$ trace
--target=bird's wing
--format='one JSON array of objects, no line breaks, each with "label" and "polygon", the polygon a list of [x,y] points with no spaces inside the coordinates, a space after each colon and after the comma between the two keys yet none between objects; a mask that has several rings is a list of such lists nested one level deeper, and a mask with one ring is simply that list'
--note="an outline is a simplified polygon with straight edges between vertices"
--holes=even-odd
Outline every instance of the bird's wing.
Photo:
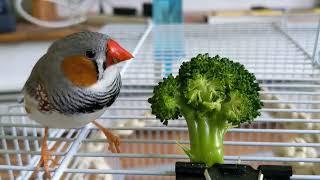
[{"label": "bird's wing", "polygon": [[[25,96],[24,98],[26,111],[27,111],[34,108],[30,108],[30,106],[35,106],[36,104],[38,110],[42,112],[46,112],[51,111],[53,110],[53,106],[50,103],[48,97],[47,91],[45,87],[46,87],[41,75],[43,75],[42,71],[44,67],[42,66],[45,64],[45,60],[49,57],[46,54],[45,55],[41,57],[32,70],[32,71],[22,90]],[[38,103],[32,103],[31,104],[30,99],[26,99],[26,95],[30,96],[31,98],[37,102]]]},{"label": "bird's wing", "polygon": [[32,94],[28,93],[28,98],[24,97],[24,101],[25,109],[27,113],[31,113],[32,109],[38,108],[37,109],[38,111],[43,112],[50,112],[55,109],[53,107],[49,102],[47,92],[43,85],[44,84],[38,83],[36,87],[32,90]]},{"label": "bird's wing", "polygon": [[38,110],[44,112],[52,111],[53,109],[52,105],[49,102],[47,92],[43,85],[44,84],[39,83],[37,87],[36,88],[35,98],[38,102]]}]

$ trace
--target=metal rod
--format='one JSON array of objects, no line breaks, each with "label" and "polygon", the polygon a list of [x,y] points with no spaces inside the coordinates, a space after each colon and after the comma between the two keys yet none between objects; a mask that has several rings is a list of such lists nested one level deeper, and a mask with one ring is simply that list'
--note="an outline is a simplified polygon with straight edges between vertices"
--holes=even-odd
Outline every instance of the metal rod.
[{"label": "metal rod", "polygon": [[[287,83],[297,82],[298,81],[310,83],[311,82],[319,82],[320,80],[320,78],[297,78],[291,77],[293,78],[279,77],[269,77],[271,78],[265,77],[259,77],[258,75],[257,80],[260,81],[280,81],[284,82],[287,81]],[[164,79],[160,77],[124,77],[121,79],[126,80],[156,80],[158,81]]]},{"label": "metal rod", "polygon": [[[262,99],[261,101],[264,103],[270,103],[275,104],[279,103],[284,104],[320,104],[320,101],[318,100],[290,100],[282,99],[276,100]],[[135,98],[129,97],[119,97],[118,96],[117,101],[139,101],[146,102],[149,97],[145,96],[147,97],[133,97]],[[23,112],[22,112],[19,114],[16,115],[26,116],[27,115]],[[0,113],[0,116],[6,116],[7,113]],[[8,116],[11,116],[17,113],[8,113],[10,114]],[[23,105],[15,105],[18,107],[23,107]]]},{"label": "metal rod", "polygon": [[[283,118],[258,118],[253,122],[257,123],[262,122],[269,122],[288,123],[320,123],[320,119],[315,119],[295,118],[289,119]],[[105,120],[125,120],[136,119],[141,120],[156,121],[158,122],[159,120],[152,116],[153,117],[137,116],[105,116],[98,119]],[[27,124],[5,123],[0,123],[0,126],[7,127],[12,127],[12,126],[25,128],[42,128],[40,125],[37,127],[31,124]],[[184,121],[184,119],[182,118],[174,121]],[[50,138],[47,140],[54,140],[54,138]],[[24,138],[28,138],[30,137],[26,137]]]},{"label": "metal rod", "polygon": [[[306,143],[284,142],[258,142],[238,141],[224,141],[224,145],[229,146],[260,146],[281,147],[320,147],[320,143]],[[178,141],[179,143],[180,144],[189,144],[189,140],[167,140],[169,139],[162,140],[158,140],[138,139],[122,139],[121,142],[124,143],[133,144],[131,143],[138,144],[177,144]],[[41,155],[40,151],[36,151],[16,150],[0,150],[0,154],[18,154],[37,155]],[[83,143],[104,143],[109,142],[105,139],[85,139],[84,138]],[[60,141],[68,142],[72,141],[71,142],[75,140],[74,138],[56,138]],[[51,155],[63,156],[67,154],[59,151],[54,153]]]},{"label": "metal rod", "polygon": [[[262,112],[290,112],[295,113],[293,112],[306,113],[320,113],[320,109],[315,109],[303,108],[299,109],[295,108],[263,108],[259,111]],[[140,107],[124,106],[113,106],[108,109],[110,110],[137,110],[146,111],[146,112],[150,111],[150,107],[138,106]],[[6,114],[0,114],[0,116],[6,116],[10,117],[17,116],[26,116],[26,114],[22,113],[8,113]],[[35,124],[16,124],[18,125],[14,127],[21,127],[20,125],[24,125],[22,127],[42,127],[41,125]],[[123,116],[116,116],[116,118],[127,119],[125,118],[130,119],[134,118],[134,119],[139,118],[146,119],[142,116],[143,117],[138,116],[138,117],[133,116],[129,117]],[[106,118],[115,119],[111,116],[102,116],[101,119]],[[1,124],[5,126],[7,125],[5,124],[15,124],[13,123],[0,123]]]},{"label": "metal rod", "polygon": [[[171,159],[186,159],[190,158],[187,155],[183,154],[146,154],[120,153],[122,154],[112,153],[109,154],[105,153],[93,153],[87,152],[89,153],[79,153],[75,154],[75,156],[82,157],[109,157],[130,158],[150,158]],[[309,162],[320,163],[320,158],[305,158],[285,157],[279,157],[251,156],[224,156],[224,160],[237,161],[237,160],[246,161],[256,161],[277,162]]]},{"label": "metal rod", "polygon": [[[313,72],[270,72],[270,70],[266,70],[264,71],[251,71],[257,76],[262,76],[266,74],[271,75],[292,75],[299,76],[304,75],[309,76],[316,75],[319,73]],[[139,72],[143,72],[141,73],[148,75],[146,74],[152,75],[156,73],[161,73],[161,71],[160,70],[152,69],[154,70],[149,70],[143,69],[145,70]],[[132,69],[134,70],[127,70],[127,73],[123,76],[125,77],[131,75],[137,75],[137,69]],[[178,69],[176,69],[171,72],[176,73],[178,72]]]},{"label": "metal rod", "polygon": [[320,17],[319,19],[317,28],[316,35],[314,45],[312,55],[312,63],[313,63],[318,66],[319,66],[319,62],[320,61],[316,60],[316,54],[318,43],[320,31]]},{"label": "metal rod", "polygon": [[69,173],[77,173],[96,174],[114,174],[133,175],[144,175],[163,176],[174,176],[175,174],[174,170],[169,171],[155,170],[146,170],[148,171],[142,170],[128,170],[122,169],[118,170],[112,169],[68,169],[64,172]]},{"label": "metal rod", "polygon": [[[260,69],[263,68],[271,68],[288,70],[284,67],[291,66],[289,67],[294,67],[295,70],[302,70],[300,69],[309,70],[313,70],[312,66],[312,62],[304,61],[294,63],[294,61],[290,62],[290,60],[288,63],[279,61],[279,58],[277,58],[278,62],[276,62],[271,61],[273,60],[265,61],[255,61],[249,62],[251,61],[238,60],[236,61],[245,65],[246,68],[259,67]],[[140,63],[142,63],[144,68],[147,67],[153,67],[157,65],[159,65],[158,66],[171,61],[165,60],[160,60],[155,62],[149,61],[144,61]],[[133,67],[130,69],[138,69],[138,63],[134,63],[131,67]],[[176,61],[175,68],[176,69],[178,69],[179,66],[178,65],[184,61]],[[283,57],[286,59],[289,57],[287,56]],[[138,56],[136,60],[137,62],[138,60]],[[277,64],[277,66],[275,66],[275,62]],[[294,58],[297,58],[295,55]],[[263,60],[266,60],[264,57]],[[141,69],[144,70],[148,70],[146,69]],[[302,59],[306,59],[308,58],[304,58]]]},{"label": "metal rod", "polygon": [[[250,129],[236,128],[232,128],[227,132],[247,133],[276,133],[295,134],[319,134],[320,132],[320,130],[311,130],[305,129],[307,130],[289,129]],[[187,131],[187,128],[185,127],[108,127],[108,129],[113,130],[135,130],[154,131],[160,130],[165,131]],[[0,126],[5,127],[9,127],[13,126],[20,127],[33,127],[33,125],[32,125],[25,124],[27,125],[16,124],[18,125],[5,123],[0,123]],[[91,129],[93,129],[97,130],[98,129],[94,127]],[[307,124],[307,119],[306,122]]]},{"label": "metal rod", "polygon": [[294,180],[319,180],[320,179],[320,175],[291,175],[293,176],[289,179]]},{"label": "metal rod", "polygon": [[[261,112],[296,112],[313,113],[320,113],[320,109],[310,109],[306,108],[296,109],[291,109],[273,108],[264,108],[259,111]],[[135,110],[150,111],[150,108],[148,107],[138,106],[140,107],[124,106],[113,106],[108,109],[113,110]]]},{"label": "metal rod", "polygon": [[[271,88],[296,88],[294,89],[301,88],[320,88],[320,85],[316,84],[299,84],[289,83],[291,84],[279,83],[274,84],[268,83],[260,83],[260,87]],[[126,84],[124,84],[124,87],[135,87],[140,86],[149,87],[151,88],[156,85],[156,82],[151,83],[145,82],[126,82]]]},{"label": "metal rod", "polygon": [[72,144],[68,152],[63,158],[60,165],[59,165],[54,174],[52,178],[54,180],[59,180],[61,176],[62,176],[69,163],[78,150],[81,145],[83,139],[85,139],[89,132],[90,128],[90,123],[80,130],[80,131],[76,139]]},{"label": "metal rod", "polygon": [[[149,20],[148,26],[146,30],[138,42],[132,54],[134,55],[132,56],[136,56],[138,53],[146,38],[147,38],[151,31],[153,27],[153,25]],[[121,70],[120,74],[123,75],[126,71],[129,66],[133,61],[131,59],[129,62],[128,60]]]},{"label": "metal rod", "polygon": [[[174,170],[172,169],[167,171],[151,170],[146,171],[142,170],[130,170],[118,169],[120,170],[112,169],[114,170],[106,169],[67,169],[66,168],[65,173],[77,173],[96,174],[115,174],[134,175],[138,175],[167,176],[174,176],[175,174]],[[304,180],[316,180],[320,179],[320,175],[294,175],[290,178],[293,180],[297,180],[299,179]],[[5,170],[9,169],[16,170],[34,171],[34,168],[30,167],[16,166],[11,166],[9,167],[5,165],[0,165],[0,170]],[[54,171],[53,169],[49,169],[49,171]]]},{"label": "metal rod", "polygon": [[[8,166],[12,166],[11,163],[11,162],[10,158],[8,154],[4,154],[4,156],[6,163]],[[8,150],[7,142],[6,141],[8,140],[4,139],[1,139],[2,144],[2,148],[6,151]],[[12,169],[8,169],[8,174],[10,178],[10,179],[14,179],[14,177]],[[5,133],[4,128],[0,126],[0,129],[1,135],[5,135]]]}]

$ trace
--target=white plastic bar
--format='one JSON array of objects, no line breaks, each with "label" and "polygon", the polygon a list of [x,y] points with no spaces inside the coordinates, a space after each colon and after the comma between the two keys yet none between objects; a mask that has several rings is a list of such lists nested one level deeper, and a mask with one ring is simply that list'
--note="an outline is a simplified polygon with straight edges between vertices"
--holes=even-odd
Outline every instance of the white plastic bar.
[{"label": "white plastic bar", "polygon": [[[188,156],[184,154],[137,154],[131,153],[127,154],[125,153],[118,154],[112,153],[100,153],[94,152],[96,153],[87,152],[89,153],[79,153],[75,154],[75,156],[84,157],[109,157],[130,158],[146,158],[175,159],[188,159]],[[309,162],[320,163],[320,158],[304,158],[284,157],[275,157],[267,156],[269,157],[263,156],[224,156],[225,161],[226,160],[231,160],[235,161],[239,160],[244,161],[256,161],[277,162]]]},{"label": "white plastic bar", "polygon": [[63,174],[63,173],[76,152],[77,152],[80,146],[81,146],[82,140],[86,138],[89,132],[90,126],[90,124],[88,124],[80,130],[78,135],[74,142],[72,144],[68,152],[63,158],[60,165],[59,165],[54,174],[52,178],[54,180],[59,180]]},{"label": "white plastic bar", "polygon": [[[259,142],[237,141],[224,141],[225,146],[226,145],[241,146],[265,146],[280,147],[282,146],[287,147],[285,146],[292,147],[320,147],[320,143],[304,143],[282,142]],[[175,140],[169,140],[166,138],[162,140],[135,139],[122,139],[121,142],[124,143],[131,143],[152,144],[175,144],[178,142]],[[15,150],[1,150],[0,148],[0,154],[25,154],[40,155],[40,151]],[[68,134],[66,138],[52,138],[49,140],[53,141],[60,142],[64,141],[60,147],[64,145],[67,142],[72,142],[77,139],[75,138],[70,138],[70,136],[74,133],[72,132]],[[98,143],[96,142],[104,143],[108,141],[105,139],[85,139],[84,138],[83,143]],[[23,139],[23,137],[3,136],[0,137],[0,138],[11,139]],[[177,141],[181,144],[188,144],[189,142],[190,141],[182,140]],[[61,152],[59,153],[54,153],[52,154],[57,155],[61,156],[66,154],[57,150],[57,152]],[[29,137],[28,136],[27,140],[35,140],[35,138]],[[69,131],[73,131],[75,130],[71,130]]]},{"label": "white plastic bar", "polygon": [[319,180],[320,179],[320,175],[291,175],[293,176],[289,179],[296,180]]},{"label": "white plastic bar", "polygon": [[283,36],[287,38],[289,42],[290,42],[294,45],[295,45],[297,49],[301,51],[309,60],[312,60],[312,58],[310,54],[294,39],[284,30],[276,24],[273,24],[273,26],[279,33],[283,34]]},{"label": "white plastic bar", "polygon": [[127,170],[123,169],[119,170],[111,169],[113,170],[103,169],[68,169],[67,168],[66,173],[77,173],[96,174],[114,174],[133,175],[144,175],[163,176],[174,176],[175,174],[173,170],[171,171],[152,170],[146,170],[148,171],[140,170]]},{"label": "white plastic bar", "polygon": [[[320,101],[318,100],[289,100],[285,99],[277,100],[272,100],[262,99],[261,101],[264,103],[272,103],[277,104],[275,103],[288,104],[320,104]],[[139,101],[146,102],[149,97],[132,98],[128,97],[129,98],[120,97],[116,99],[118,100],[116,101]],[[0,113],[0,116],[25,116],[27,115],[23,112],[19,113]],[[22,107],[22,105],[17,106],[20,107]]]},{"label": "white plastic bar", "polygon": [[[227,132],[249,133],[273,133],[292,134],[319,134],[320,132],[320,130],[306,130],[288,129],[250,129],[236,128],[232,128]],[[117,130],[146,130],[155,131],[159,130],[166,131],[187,131],[187,128],[183,127],[132,127],[128,128],[124,127],[108,127],[108,129]]]},{"label": "white plastic bar", "polygon": [[[63,134],[65,130],[60,129],[58,130],[49,130],[49,136],[59,137]],[[40,156],[34,156],[29,164],[29,166],[36,166],[38,164],[40,160]],[[29,172],[25,174],[20,176],[21,177],[17,177],[17,180],[24,179],[30,179],[31,175],[32,177],[33,172],[29,171]],[[40,148],[38,148],[37,151],[30,151],[30,153],[23,153],[23,151],[19,152],[19,154],[25,154],[36,155],[40,155]],[[42,174],[43,176],[44,172],[40,172],[36,174],[38,178],[38,179],[42,179]],[[51,148],[55,145],[55,142],[49,142],[48,145],[49,150]],[[41,130],[42,136],[40,137],[43,137],[44,133],[43,129],[42,132]],[[32,136],[37,138],[39,137],[37,136]],[[39,152],[39,154],[37,153],[33,153],[35,152]],[[43,138],[39,138],[41,139]],[[53,154],[54,156],[54,153]]]},{"label": "white plastic bar", "polygon": [[[3,155],[5,159],[6,164],[9,166],[11,166],[11,161],[9,156],[10,155],[6,153],[6,154]],[[2,144],[2,148],[5,150],[3,151],[8,151],[8,147],[7,144],[6,139],[2,139],[4,138],[1,139],[2,141],[1,140]],[[8,169],[8,174],[10,179],[13,180],[14,178],[12,169]],[[0,126],[1,134],[1,135],[5,135],[5,133],[4,128]]]},{"label": "white plastic bar", "polygon": [[[22,131],[24,139],[23,138],[24,142],[24,150],[29,151],[30,151],[30,144],[28,140],[28,139],[24,138],[27,137],[28,137],[27,129],[25,128],[23,128]],[[28,155],[27,157],[27,161],[29,164],[31,160],[31,156]],[[22,122],[24,124],[26,124],[26,119],[27,118],[23,117]]]},{"label": "white plastic bar", "polygon": [[[320,113],[320,109],[289,109],[282,109],[264,108],[259,111],[261,112],[296,112],[313,113]],[[140,107],[122,106],[113,106],[108,109],[112,110],[140,110],[147,111],[151,109],[148,107],[138,106]]]},{"label": "white plastic bar", "polygon": [[[262,84],[260,82],[260,87],[270,88],[274,87],[279,88],[320,88],[320,85],[316,84],[301,84],[287,83],[289,84],[281,83],[270,83]],[[150,84],[152,83],[139,84],[130,82],[128,82],[124,85],[127,87],[132,86],[130,87],[139,86],[152,86],[156,85],[156,83]]]},{"label": "white plastic bar", "polygon": [[278,104],[276,103],[287,104],[320,104],[320,101],[318,100],[266,100],[262,99],[261,101],[264,103],[271,103]]},{"label": "white plastic bar", "polygon": [[[61,142],[57,148],[56,147],[56,152],[61,152],[62,150],[62,149],[66,143],[67,142]],[[74,129],[70,129],[68,132],[67,136],[66,134],[66,139],[70,139],[72,135],[73,135],[75,131]],[[61,136],[60,132],[65,130],[60,130],[62,131],[58,131],[55,135],[54,133],[53,136],[61,137]],[[49,147],[55,146],[56,145],[54,144],[58,142],[49,142]],[[65,155],[65,153],[52,153],[52,155],[59,154],[59,156]],[[40,155],[41,153],[38,154],[38,152],[31,152],[34,154],[32,155]],[[60,165],[63,158],[60,158],[59,163],[58,161],[59,165]],[[36,174],[41,177],[42,177],[41,175],[43,172],[39,173]],[[31,173],[28,177],[29,179],[32,174],[32,173],[33,172],[29,171]],[[23,154],[25,153],[21,152],[19,153]],[[50,139],[52,138],[47,138]],[[23,176],[22,178],[24,178]]]},{"label": "white plastic bar", "polygon": [[[311,76],[319,74],[317,73],[312,71],[308,72],[302,72],[304,71],[298,72],[270,72],[270,70],[258,71],[254,70],[256,71],[252,71],[256,76],[269,75],[273,76],[282,75],[300,76]],[[124,77],[124,78],[129,76],[130,75],[136,75],[137,71],[137,69],[132,69],[134,68],[133,64],[132,67],[129,71],[128,69]],[[162,73],[160,72],[162,71],[154,69],[156,70],[143,70],[143,74],[150,75],[154,75],[156,73]],[[174,69],[172,72],[175,74],[179,73],[178,72],[178,69]],[[311,79],[313,78],[308,77]]]},{"label": "white plastic bar", "polygon": [[[77,138],[71,138],[74,134],[76,131],[75,129],[71,129],[67,131],[69,132],[68,133],[65,138],[62,139],[65,139],[72,140],[68,142],[72,142]],[[59,146],[56,150],[56,152],[62,152],[62,148],[64,147],[67,142],[68,141],[62,141],[61,143],[61,140]],[[56,139],[55,142],[56,144],[58,140],[63,138],[53,138]]]},{"label": "white plastic bar", "polygon": [[[280,104],[278,103],[283,104],[320,104],[320,101],[318,100],[266,100],[262,99],[261,101],[266,104],[269,103],[276,104]],[[119,101],[139,101],[146,102],[148,98],[149,97],[141,98],[122,98],[120,97],[116,100]]]},{"label": "white plastic bar", "polygon": [[[294,119],[288,119],[274,118],[276,119],[270,118],[259,118],[254,121],[255,122],[269,122],[288,123],[320,123],[320,119],[306,119],[304,118],[298,119],[292,118]],[[128,118],[124,117],[112,116],[111,117],[107,116],[105,117],[99,118],[102,120],[104,119],[117,121],[118,120],[126,120],[135,119],[152,121],[159,122],[159,120],[154,118],[150,118],[142,116],[135,116]],[[8,127],[12,126],[29,128],[33,128],[35,126],[31,125],[17,125],[9,123],[0,123],[0,126]],[[184,121],[184,119],[176,119],[178,120],[173,120],[176,121]],[[49,141],[54,140],[54,138],[49,138]],[[30,137],[24,137],[26,138],[30,138]],[[31,139],[35,139],[33,138],[31,138]],[[8,138],[10,138],[9,136]]]},{"label": "white plastic bar", "polygon": [[[15,156],[17,164],[17,165],[21,166],[23,165],[22,160],[22,158],[20,154],[16,154]],[[13,142],[14,147],[16,150],[20,150],[20,148],[19,143],[17,139],[14,139]],[[17,131],[16,127],[13,126],[9,129],[11,129],[11,132],[13,136],[17,136]],[[15,117],[10,117],[10,122],[13,123],[14,123],[13,118]],[[13,109],[8,109],[9,112],[13,111],[11,110]],[[21,174],[21,172],[18,173]]]},{"label": "white plastic bar", "polygon": [[[40,145],[38,140],[35,140],[34,142],[34,146],[35,150],[40,150]],[[35,164],[39,162],[40,158],[38,157],[36,157],[32,159],[34,161],[32,162],[31,160],[30,165],[32,164]],[[32,132],[33,137],[37,137],[37,132],[35,127],[34,129],[33,127]],[[29,172],[31,173],[25,175],[25,177],[29,177],[31,176],[33,172]],[[39,172],[37,175],[38,180],[39,179],[41,179],[41,176]],[[19,180],[18,178],[17,180]]]},{"label": "white plastic bar", "polygon": [[[138,53],[146,38],[147,38],[153,27],[153,25],[149,20],[148,26],[146,30],[138,42],[132,54],[134,56],[136,56]],[[134,60],[135,59],[125,62],[125,64],[122,68],[120,73],[121,73],[122,77],[123,76],[129,66]]]},{"label": "white plastic bar", "polygon": [[[224,145],[235,146],[261,146],[280,147],[320,147],[320,143],[302,143],[282,142],[256,142],[238,141],[224,141]],[[177,142],[176,140],[166,140],[168,139],[162,140],[154,140],[134,139],[130,139],[128,140],[124,139],[120,142],[125,143],[132,143],[151,144],[177,144]],[[88,139],[83,142],[90,143],[88,142],[93,143],[99,142],[104,143],[107,141],[104,139]],[[184,140],[182,141],[178,141],[181,144],[189,144],[189,141]]]},{"label": "white plastic bar", "polygon": [[319,18],[318,25],[315,38],[314,45],[312,53],[312,62],[317,65],[319,66],[319,62],[320,63],[317,59],[316,61],[316,55],[318,44],[319,37],[320,31],[320,20]]},{"label": "white plastic bar", "polygon": [[[312,91],[305,91],[305,89],[303,89],[300,91],[293,90],[291,91],[286,90],[280,91],[260,91],[260,94],[266,94],[283,95],[304,95],[319,96],[320,94],[320,92]],[[129,89],[125,89],[121,90],[122,94],[134,94],[138,93],[143,94],[150,94],[152,93],[152,89],[133,89],[127,90]]]},{"label": "white plastic bar", "polygon": [[[306,70],[313,70],[312,65],[313,64],[309,61],[307,61],[307,58],[302,58],[306,61],[296,61],[298,62],[292,61],[288,61],[288,64],[285,63],[287,62],[280,61],[276,62],[272,62],[272,60],[268,61],[257,61],[241,60],[241,57],[240,59],[236,61],[239,62],[245,65],[246,68],[258,67],[263,68],[267,68],[265,69],[272,68],[281,69],[288,70],[284,68],[289,65],[294,66],[294,68],[292,69],[299,70],[303,69]],[[140,62],[145,64],[143,65],[147,65],[146,67],[156,64],[162,65],[160,64],[167,62],[172,62],[168,60],[160,60],[155,62],[149,61],[144,61]],[[183,59],[187,59],[188,57],[186,58],[182,58],[176,62],[182,63],[184,61],[180,61]],[[135,67],[136,69],[138,65],[136,64],[132,66],[133,70]],[[246,55],[242,57],[247,59],[249,57]],[[288,58],[288,56],[285,56],[283,60]],[[176,67],[174,67],[174,69],[178,70],[178,66]],[[264,60],[266,59],[265,57],[260,60]],[[258,57],[255,56],[256,59],[253,60],[257,60]],[[295,56],[291,58],[298,58]],[[279,66],[274,66],[275,64],[275,63]],[[279,57],[274,57],[277,58],[279,61]],[[192,56],[196,55],[194,54],[190,55]],[[230,56],[230,53],[227,54]],[[145,56],[144,54],[140,54],[140,55],[144,55]]]},{"label": "white plastic bar", "polygon": [[[282,71],[284,72],[276,71],[272,72],[271,69],[267,69],[258,71],[257,69],[253,69],[252,71],[256,76],[271,75],[275,76],[278,75],[288,75],[300,76],[305,76],[310,78],[310,76],[313,76],[318,74],[319,70],[313,69],[315,70],[309,71],[299,71],[295,72],[289,71]],[[136,75],[137,71],[139,68],[139,66],[135,64],[132,64],[130,69],[128,69],[125,75],[125,77],[129,75]],[[162,72],[158,69],[147,69],[143,71],[143,74],[153,75],[156,73],[160,73]],[[178,68],[174,68],[172,71],[173,75],[174,74],[178,73]],[[149,66],[144,65],[144,67],[148,67]],[[152,66],[149,67],[152,68]]]},{"label": "white plastic bar", "polygon": [[[226,141],[225,140],[224,145],[229,146],[252,146],[261,147],[265,146],[266,147],[313,147],[318,148],[320,147],[320,143],[292,143],[272,142],[242,142],[230,141]],[[145,144],[175,144],[178,142],[171,140],[156,141],[146,140],[123,140],[122,143],[126,143]],[[3,151],[5,150],[0,150],[0,154],[21,154],[34,155],[38,155],[42,154],[38,151],[37,152],[31,151],[25,151],[11,150]],[[86,156],[93,157],[91,156],[97,157],[101,155],[101,153],[89,153],[82,152],[75,155],[83,157]],[[107,141],[102,139],[98,139],[92,141],[88,140],[84,141],[84,143],[95,142],[95,143],[99,142],[104,143]],[[59,156],[63,156],[67,153],[57,152],[53,153],[52,154],[52,155]],[[187,144],[190,142],[186,141],[179,141],[180,144]],[[124,153],[122,156],[126,156]]]},{"label": "white plastic bar", "polygon": [[[0,154],[24,154],[28,155],[26,154],[33,155],[41,155],[41,152],[39,151],[33,151],[17,150],[0,150]],[[53,152],[52,155],[57,156],[64,156],[68,153],[64,152]]]},{"label": "white plastic bar", "polygon": [[[16,154],[15,156],[17,164],[20,166],[24,165],[22,163],[22,158],[20,154]],[[17,139],[13,139],[13,142],[14,148],[18,150],[19,151],[20,149],[19,144]],[[17,136],[17,131],[15,127],[13,127],[12,126],[11,131],[13,135],[13,136]]]},{"label": "white plastic bar", "polygon": [[[78,164],[81,158],[79,157],[74,157],[72,164],[71,163],[70,168],[76,168],[77,164]],[[69,173],[67,175],[66,173],[65,179],[71,179],[69,178],[73,175],[70,173]]]},{"label": "white plastic bar", "polygon": [[[0,170],[6,170],[21,171],[34,171],[35,169],[35,167],[29,166],[23,166],[7,165],[0,165]],[[50,168],[49,169],[50,172],[54,171],[54,169]],[[39,171],[43,171],[42,167],[41,169],[40,167]]]},{"label": "white plastic bar", "polygon": [[[29,140],[25,138],[24,140],[23,138],[24,144],[24,150],[27,151],[31,151],[30,148]],[[22,129],[23,137],[28,137],[27,130],[28,129],[24,128]],[[26,171],[22,171],[21,174],[22,177],[25,177],[29,175],[27,174],[31,172]],[[27,164],[30,164],[31,162],[31,155],[27,155]],[[22,117],[22,123],[25,124],[26,124],[26,117]]]},{"label": "white plastic bar", "polygon": [[[293,119],[285,118],[266,118],[260,117],[262,118],[258,118],[253,122],[278,122],[282,123],[286,122],[303,123],[320,123],[320,119],[310,119],[300,118],[302,119],[296,118],[291,118]],[[160,121],[153,116],[152,117],[140,116],[108,116],[108,115],[100,118],[100,119],[115,120],[125,120],[134,119],[145,120],[156,121]],[[175,120],[176,121],[185,120],[182,118]]]},{"label": "white plastic bar", "polygon": [[[229,132],[248,133],[276,133],[295,134],[319,134],[320,132],[320,130],[307,130],[287,129],[247,129],[237,128],[233,128],[228,131]],[[154,131],[158,130],[167,131],[187,131],[187,128],[181,127],[125,127],[127,128],[121,127],[107,127],[108,129],[117,130],[137,130]],[[33,125],[19,125],[16,127],[33,127]],[[0,124],[0,126],[4,126],[3,127],[13,125],[11,124],[6,124],[2,123],[4,124]]]},{"label": "white plastic bar", "polygon": [[[282,123],[286,122],[299,123],[320,123],[320,119],[310,118],[311,119],[299,118],[269,118],[259,117],[253,122],[278,122]],[[99,119],[104,120],[125,120],[134,119],[143,120],[156,121],[160,121],[157,119],[153,116],[139,116],[135,115],[131,116],[111,115],[107,115],[99,118]],[[39,125],[28,124],[24,124],[4,123],[0,123],[0,126],[7,127],[11,127],[13,126],[18,127],[33,128],[31,127],[41,128],[41,126]],[[182,118],[178,119],[173,121],[176,121],[185,120]],[[51,139],[52,138],[48,138],[49,142]],[[29,138],[31,137],[27,137],[25,138]]]},{"label": "white plastic bar", "polygon": [[320,91],[303,91],[305,90],[299,91],[288,91],[284,90],[282,91],[261,91],[258,93],[262,94],[266,94],[281,95],[305,95],[314,96],[318,96],[320,95]]},{"label": "white plastic bar", "polygon": [[[302,109],[290,109],[272,108],[263,108],[259,111],[264,112],[296,112],[313,113],[319,113],[320,111],[320,109],[300,108]],[[148,107],[140,106],[136,107],[128,106],[117,106],[115,105],[111,107],[108,109],[113,110],[138,110],[147,111],[151,109]],[[6,114],[6,116],[25,116],[25,114],[16,113],[12,113],[10,114]],[[42,127],[35,124],[33,127]]]},{"label": "white plastic bar", "polygon": [[[255,64],[245,64],[245,66],[249,71],[253,73],[256,71],[260,71],[265,70],[265,71],[269,70],[273,70],[271,69],[278,71],[282,70],[283,71],[288,71],[288,68],[299,72],[304,71],[310,72],[311,71],[318,71],[313,69],[311,64],[300,64],[302,65],[296,64],[291,64],[290,68],[284,65],[283,63],[282,67],[280,62],[278,66],[273,66],[271,63],[270,65],[263,63],[259,63]],[[144,62],[144,68],[148,68],[148,69],[153,67],[153,65],[161,66],[164,62],[159,61],[154,63]],[[175,68],[173,68],[173,73],[178,71],[174,71]],[[136,70],[138,69],[132,68],[132,70]],[[270,72],[270,75],[272,75],[272,72]],[[290,64],[286,64],[289,65],[290,65]],[[304,67],[305,66],[307,67]]]},{"label": "white plastic bar", "polygon": [[[113,170],[107,169],[67,169],[66,168],[65,173],[77,173],[96,174],[115,174],[134,175],[144,175],[163,176],[174,176],[175,174],[174,170],[165,171],[147,170],[149,171],[137,170],[125,170],[121,169],[119,170],[111,169]],[[318,175],[293,175],[290,179],[297,180],[319,180],[320,176]],[[6,165],[0,165],[0,169],[3,170],[8,170],[6,169],[10,168],[13,170],[17,170],[34,171],[34,168],[30,167],[26,167],[16,166],[6,167]],[[53,171],[53,169],[49,169],[49,171]]]},{"label": "white plastic bar", "polygon": [[[320,80],[320,78],[304,78],[290,77],[292,78],[284,77],[260,77],[258,76],[256,77],[258,81],[281,81],[282,83],[286,81],[288,81],[285,83],[292,83],[291,81],[295,82],[300,81],[309,83],[312,82],[319,82]],[[158,78],[152,77],[134,77],[126,76],[121,79],[123,80],[157,80],[159,81],[163,79],[162,77],[156,77]],[[259,83],[262,84],[264,83]]]}]

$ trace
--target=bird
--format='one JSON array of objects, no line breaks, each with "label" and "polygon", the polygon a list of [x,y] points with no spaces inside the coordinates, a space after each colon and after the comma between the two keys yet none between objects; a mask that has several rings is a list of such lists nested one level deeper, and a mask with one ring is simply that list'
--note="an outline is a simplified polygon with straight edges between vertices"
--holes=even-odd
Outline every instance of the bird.
[{"label": "bird", "polygon": [[42,165],[46,175],[51,178],[49,170],[49,160],[56,164],[51,156],[52,150],[48,149],[47,143],[47,139],[49,128],[81,128],[87,124],[92,123],[103,132],[108,140],[109,146],[109,150],[114,153],[119,153],[120,138],[96,121],[114,102],[119,94],[121,86],[121,78],[120,73],[116,64],[132,59],[133,55],[125,49],[112,38],[108,35],[97,32],[87,31],[83,31],[68,35],[52,43],[45,54],[39,59],[33,67],[31,72],[22,89],[24,103],[24,107],[28,117],[40,124],[44,127],[44,136],[41,143],[41,158],[36,168],[37,172]]}]

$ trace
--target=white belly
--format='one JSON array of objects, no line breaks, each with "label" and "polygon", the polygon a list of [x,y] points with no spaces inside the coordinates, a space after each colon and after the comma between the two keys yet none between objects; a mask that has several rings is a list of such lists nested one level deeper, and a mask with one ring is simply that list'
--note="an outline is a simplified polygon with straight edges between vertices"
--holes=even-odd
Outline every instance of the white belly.
[{"label": "white belly", "polygon": [[55,111],[42,113],[38,109],[38,102],[33,98],[27,95],[25,95],[24,100],[25,105],[28,109],[29,110],[28,117],[33,120],[34,120],[40,124],[45,127],[52,128],[79,128],[84,126],[85,125],[98,118],[103,114],[106,109],[104,109],[91,113],[81,113],[73,115],[65,115]]}]

